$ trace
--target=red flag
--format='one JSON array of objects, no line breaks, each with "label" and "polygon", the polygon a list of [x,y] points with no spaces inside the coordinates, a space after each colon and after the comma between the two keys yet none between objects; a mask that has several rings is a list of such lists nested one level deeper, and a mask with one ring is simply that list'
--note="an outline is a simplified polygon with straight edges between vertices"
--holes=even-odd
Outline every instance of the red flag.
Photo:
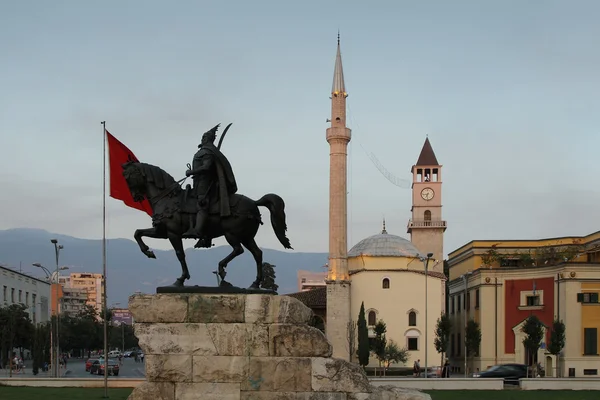
[{"label": "red flag", "polygon": [[110,196],[118,200],[122,200],[127,206],[146,212],[149,216],[153,215],[152,208],[147,198],[140,202],[134,201],[125,179],[122,174],[123,170],[121,165],[129,161],[139,162],[136,156],[130,150],[107,131],[106,132],[109,156],[110,186]]}]

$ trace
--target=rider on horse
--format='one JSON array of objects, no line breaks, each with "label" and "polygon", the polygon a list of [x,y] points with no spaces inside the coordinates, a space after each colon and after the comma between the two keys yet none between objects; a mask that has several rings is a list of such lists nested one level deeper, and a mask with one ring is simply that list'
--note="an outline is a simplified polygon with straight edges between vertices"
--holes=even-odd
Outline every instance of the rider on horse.
[{"label": "rider on horse", "polygon": [[237,186],[231,165],[227,159],[214,144],[220,123],[205,133],[199,146],[200,150],[194,155],[193,161],[190,169],[186,171],[186,176],[193,176],[193,192],[198,201],[195,227],[192,223],[189,229],[183,236],[199,238],[195,247],[212,247],[212,238],[205,231],[211,207],[217,202],[219,206],[219,215],[224,218],[231,215],[230,204],[230,196],[237,192]]}]

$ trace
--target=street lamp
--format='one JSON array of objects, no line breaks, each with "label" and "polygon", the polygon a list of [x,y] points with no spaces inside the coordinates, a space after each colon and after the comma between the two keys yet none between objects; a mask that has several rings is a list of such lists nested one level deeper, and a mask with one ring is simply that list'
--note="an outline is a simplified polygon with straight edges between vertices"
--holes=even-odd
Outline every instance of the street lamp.
[{"label": "street lamp", "polygon": [[[120,322],[122,333],[122,353],[124,353],[125,342],[124,337],[124,322],[122,321]],[[113,311],[114,313],[115,306],[119,306],[121,303],[119,302],[117,302],[112,304]]]},{"label": "street lamp", "polygon": [[[53,280],[53,275],[55,275],[56,285],[56,308],[57,320],[56,324],[50,324],[55,326],[51,327],[51,353],[56,352],[57,355],[51,354],[51,363],[53,371],[53,375],[58,378],[58,355],[59,323],[59,309],[58,290],[59,278],[58,271],[69,269],[65,266],[59,268],[57,263],[57,271],[54,273],[52,273],[45,267],[40,263],[33,263],[32,265],[39,268],[43,270],[51,285]],[[53,340],[54,336],[53,331],[56,330],[56,340]],[[56,252],[64,247],[61,244]]]},{"label": "street lamp", "polygon": [[468,309],[466,304],[467,300],[468,284],[468,278],[472,273],[472,271],[469,271],[464,274],[461,277],[464,283],[464,293],[463,306],[465,311],[464,314],[464,325],[465,329],[464,334],[464,370],[465,378],[467,378],[467,342],[466,338],[467,330],[467,319]]},{"label": "street lamp", "polygon": [[422,257],[419,259],[424,263],[425,275],[425,378],[429,377],[428,376],[428,331],[428,287],[427,282],[428,284],[428,265],[430,260],[434,253],[428,253],[426,258]]}]

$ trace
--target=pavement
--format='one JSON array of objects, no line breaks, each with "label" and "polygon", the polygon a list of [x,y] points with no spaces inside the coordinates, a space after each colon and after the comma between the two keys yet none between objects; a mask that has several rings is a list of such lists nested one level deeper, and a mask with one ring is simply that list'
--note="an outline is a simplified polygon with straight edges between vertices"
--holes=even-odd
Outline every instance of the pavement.
[{"label": "pavement", "polygon": [[[76,359],[72,358],[67,360],[67,367],[60,368],[60,376],[72,378],[86,378],[103,379],[103,375],[93,375],[85,371],[85,363],[87,359]],[[133,358],[123,358],[123,362],[120,368],[119,376],[109,376],[110,379],[130,378],[145,378],[145,364],[141,362],[136,363]],[[31,362],[29,359],[25,364],[24,372],[17,373],[13,371],[13,377],[24,378],[53,378],[51,371],[45,372],[40,372],[34,376],[31,369]],[[0,369],[0,377],[9,378],[9,369]]]}]

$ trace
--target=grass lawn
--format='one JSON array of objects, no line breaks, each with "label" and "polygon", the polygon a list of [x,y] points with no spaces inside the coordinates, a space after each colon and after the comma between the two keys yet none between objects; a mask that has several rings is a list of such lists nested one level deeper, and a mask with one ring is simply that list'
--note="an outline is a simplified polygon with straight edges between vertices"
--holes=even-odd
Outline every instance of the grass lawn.
[{"label": "grass lawn", "polygon": [[[0,399],[5,400],[85,400],[104,399],[104,388],[59,388],[41,387],[37,388],[31,387],[16,387],[0,386]],[[126,400],[133,388],[108,388],[109,400]]]},{"label": "grass lawn", "polygon": [[524,391],[516,390],[486,391],[466,390],[464,391],[457,390],[455,391],[427,391],[431,396],[433,400],[463,400],[474,399],[497,400],[596,400],[600,398],[600,392],[596,391]]}]

